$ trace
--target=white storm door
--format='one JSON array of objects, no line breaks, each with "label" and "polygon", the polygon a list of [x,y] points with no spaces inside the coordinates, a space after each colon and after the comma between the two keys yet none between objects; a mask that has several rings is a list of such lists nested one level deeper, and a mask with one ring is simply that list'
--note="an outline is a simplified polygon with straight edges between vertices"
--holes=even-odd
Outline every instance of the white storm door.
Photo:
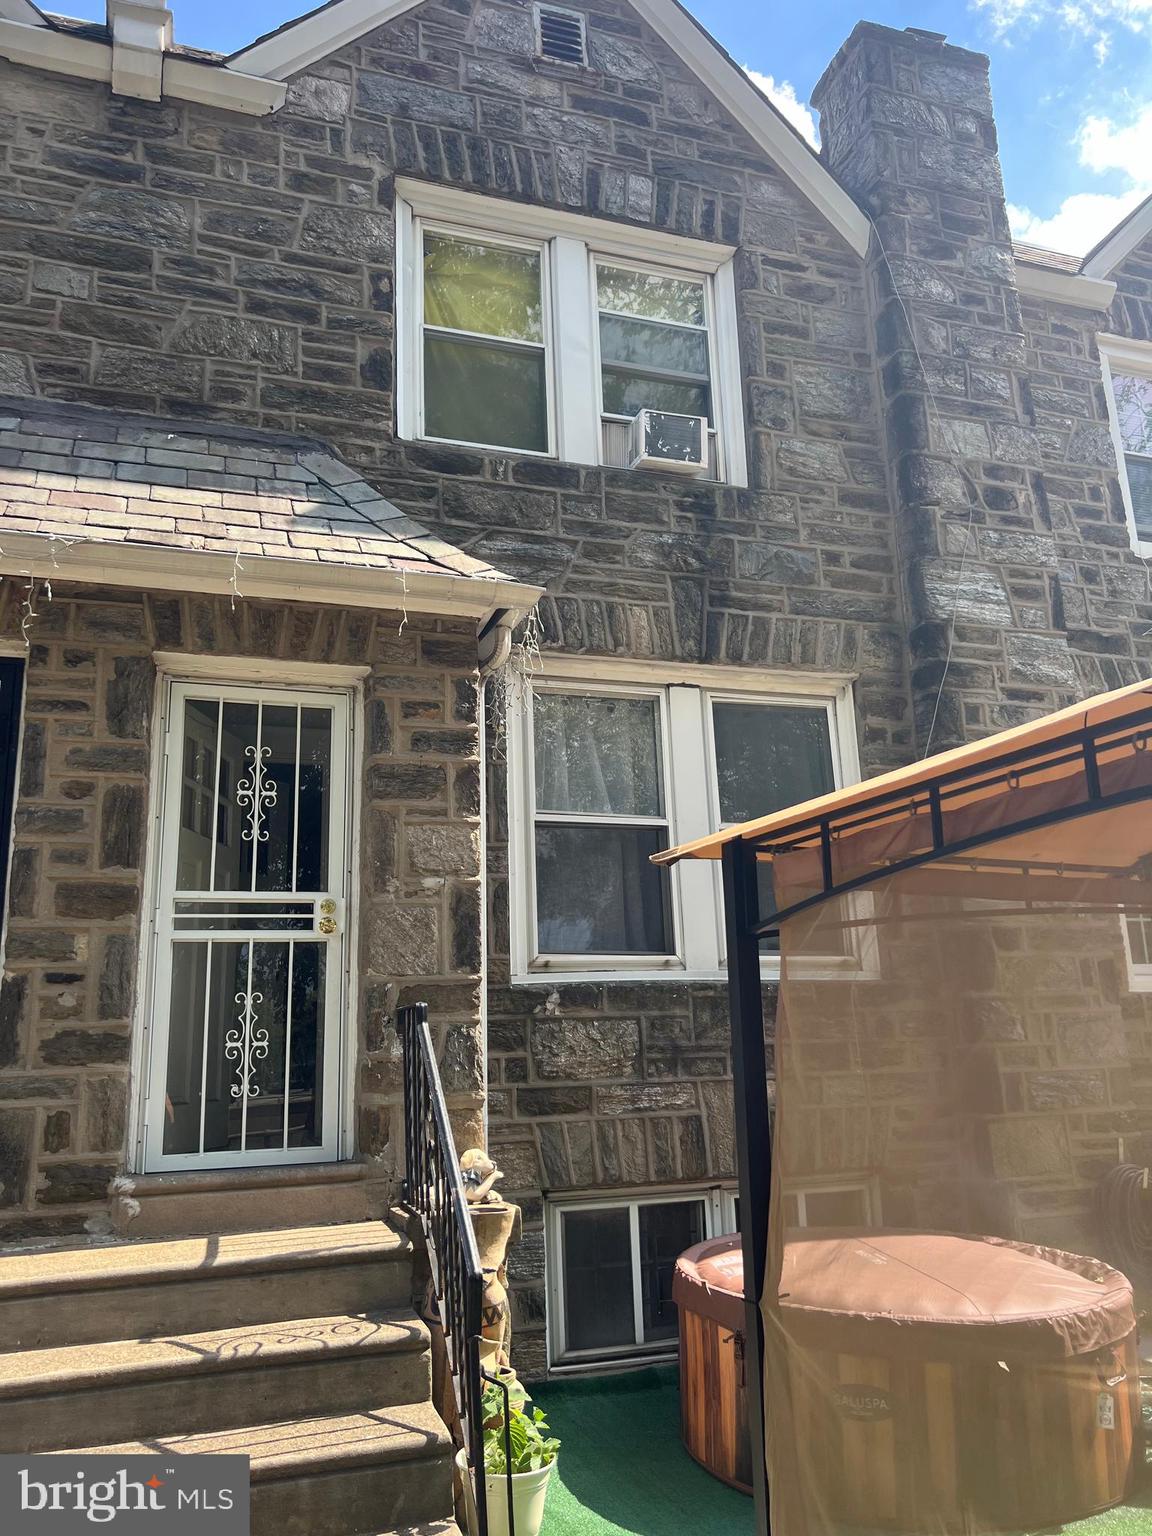
[{"label": "white storm door", "polygon": [[334,1160],[338,1154],[343,1020],[346,1016],[346,921],[349,844],[349,696],[343,693],[172,683],[165,731],[152,1018],[144,1140],[147,1171],[249,1166]]}]

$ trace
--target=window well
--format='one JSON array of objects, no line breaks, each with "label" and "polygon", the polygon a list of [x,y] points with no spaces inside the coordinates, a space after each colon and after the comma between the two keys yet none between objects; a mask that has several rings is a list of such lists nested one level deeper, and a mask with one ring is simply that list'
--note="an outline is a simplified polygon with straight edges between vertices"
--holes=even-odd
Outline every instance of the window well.
[{"label": "window well", "polygon": [[581,13],[550,6],[536,6],[537,49],[539,56],[556,61],[579,65],[586,64],[585,18]]}]

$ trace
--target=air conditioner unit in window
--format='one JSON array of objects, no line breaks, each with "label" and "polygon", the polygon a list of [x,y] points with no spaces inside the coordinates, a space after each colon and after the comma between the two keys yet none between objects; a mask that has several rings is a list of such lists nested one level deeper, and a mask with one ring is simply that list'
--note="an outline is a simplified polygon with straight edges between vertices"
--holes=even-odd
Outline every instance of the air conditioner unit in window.
[{"label": "air conditioner unit in window", "polygon": [[651,469],[690,474],[700,474],[707,470],[709,458],[709,423],[704,417],[666,412],[646,408],[637,413],[632,423],[630,467]]}]

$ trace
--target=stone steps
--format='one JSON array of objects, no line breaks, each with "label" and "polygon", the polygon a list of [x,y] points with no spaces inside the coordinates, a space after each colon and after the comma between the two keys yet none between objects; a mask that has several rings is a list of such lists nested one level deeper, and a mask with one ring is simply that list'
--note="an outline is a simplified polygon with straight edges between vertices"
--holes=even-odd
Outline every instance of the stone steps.
[{"label": "stone steps", "polygon": [[452,1522],[452,1442],[431,1401],[431,1343],[428,1329],[412,1309],[412,1243],[385,1223],[373,1220],[351,1224],[242,1232],[0,1255],[0,1453],[244,1454],[252,1460],[252,1536],[460,1536]]},{"label": "stone steps", "polygon": [[14,1427],[5,1450],[35,1452],[72,1447],[90,1438],[93,1423],[110,1439],[153,1438],[158,1435],[229,1430],[261,1421],[272,1403],[279,1418],[310,1417],[352,1410],[369,1401],[381,1408],[427,1398],[432,1383],[429,1331],[410,1309],[259,1324],[217,1331],[0,1354],[0,1418]]},{"label": "stone steps", "polygon": [[251,1457],[251,1536],[355,1536],[388,1530],[431,1524],[432,1532],[453,1532],[455,1526],[442,1520],[452,1504],[452,1445],[450,1436],[429,1402],[417,1402],[340,1415],[318,1416],[205,1434],[150,1436],[147,1440],[85,1446],[90,1454],[242,1454]]},{"label": "stone steps", "polygon": [[336,1226],[225,1234],[215,1237],[16,1253],[0,1257],[0,1350],[30,1349],[122,1339],[128,1318],[136,1338],[388,1308],[411,1301],[411,1247],[409,1240],[379,1220]]},{"label": "stone steps", "polygon": [[333,1223],[356,1223],[386,1214],[388,1186],[368,1164],[330,1163],[238,1170],[143,1175],[118,1179],[112,1207],[113,1225],[119,1234],[135,1239],[222,1234]]}]

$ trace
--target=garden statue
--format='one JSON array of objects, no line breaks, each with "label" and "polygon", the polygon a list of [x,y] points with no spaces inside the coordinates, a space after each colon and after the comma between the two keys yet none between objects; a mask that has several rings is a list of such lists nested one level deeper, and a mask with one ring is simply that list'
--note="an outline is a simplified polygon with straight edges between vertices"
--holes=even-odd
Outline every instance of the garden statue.
[{"label": "garden statue", "polygon": [[520,1208],[501,1199],[493,1187],[504,1176],[483,1149],[473,1148],[463,1152],[460,1163],[485,1283],[481,1331],[485,1346],[481,1348],[491,1364],[508,1366],[511,1341],[511,1314],[506,1282],[505,1258],[509,1243],[519,1239],[521,1227]]}]

